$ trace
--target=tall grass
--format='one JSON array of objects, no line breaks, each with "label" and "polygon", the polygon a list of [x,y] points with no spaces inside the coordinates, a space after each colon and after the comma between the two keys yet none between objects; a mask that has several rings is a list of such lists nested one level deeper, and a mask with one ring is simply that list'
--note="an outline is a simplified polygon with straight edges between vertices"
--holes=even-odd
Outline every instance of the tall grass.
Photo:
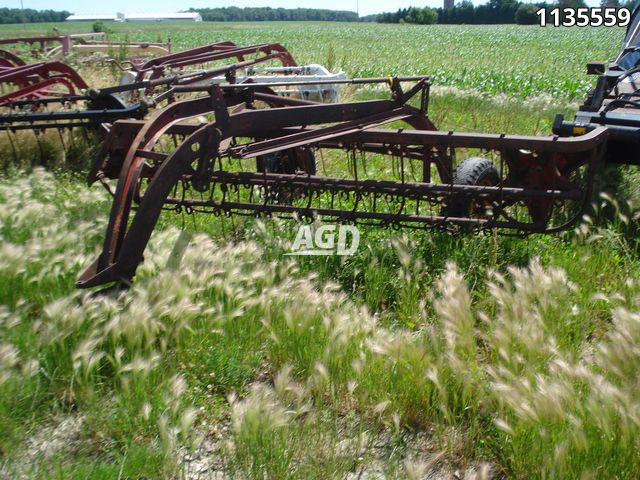
[{"label": "tall grass", "polygon": [[[422,258],[445,245],[445,239],[388,237],[390,255],[378,288],[394,288],[393,303],[382,306],[372,292],[345,294],[340,286],[308,273],[314,266],[281,258],[286,242],[268,238],[270,229],[287,236],[287,226],[258,224],[256,241],[220,243],[206,235],[196,234],[180,259],[171,255],[182,234],[170,227],[155,235],[132,289],[113,296],[93,297],[73,291],[73,279],[97,252],[104,224],[94,212],[108,210],[107,196],[37,169],[33,174],[15,176],[0,183],[0,250],[0,452],[6,473],[33,475],[22,460],[33,447],[32,435],[62,416],[78,418],[83,425],[77,445],[36,459],[37,471],[52,477],[110,478],[118,474],[172,477],[185,474],[184,451],[197,451],[211,424],[230,422],[220,448],[222,471],[236,478],[339,478],[383,462],[386,476],[416,478],[425,467],[403,439],[413,430],[433,432],[436,447],[453,463],[489,462],[483,470],[519,478],[557,478],[598,477],[637,478],[639,472],[640,404],[636,371],[640,365],[640,304],[634,248],[614,227],[602,228],[585,223],[577,232],[552,242],[525,240],[531,259],[520,266],[504,267],[494,254],[494,269],[467,270],[475,257],[460,255],[459,245],[447,250],[468,272],[449,261],[436,270]],[[462,240],[489,252],[509,247],[492,238]],[[548,256],[567,269],[546,265]],[[635,213],[619,211],[625,220]],[[379,454],[380,441],[389,453]]]}]

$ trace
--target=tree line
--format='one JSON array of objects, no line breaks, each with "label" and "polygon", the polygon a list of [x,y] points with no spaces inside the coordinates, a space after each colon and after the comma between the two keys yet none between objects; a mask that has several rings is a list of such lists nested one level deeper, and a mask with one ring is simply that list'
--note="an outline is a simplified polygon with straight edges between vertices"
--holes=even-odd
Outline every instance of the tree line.
[{"label": "tree line", "polygon": [[[262,7],[222,7],[220,8],[211,8],[189,9],[190,12],[197,12],[201,14],[203,21],[218,21],[222,22],[233,21],[323,21],[346,22],[358,22],[359,18],[356,12],[320,9],[300,8],[293,9]],[[5,8],[0,8],[0,24],[27,23],[54,22],[63,22],[71,13],[67,11],[41,10]]]},{"label": "tree line", "polygon": [[343,11],[319,9],[301,8],[292,9],[263,7],[220,7],[218,8],[206,8],[190,9],[189,12],[197,12],[201,14],[203,21],[218,21],[222,22],[229,21],[325,21],[348,22],[355,22],[359,21],[357,13],[349,11]]},{"label": "tree line", "polygon": [[0,8],[0,24],[29,23],[54,22],[60,22],[65,20],[71,13],[67,11],[41,10],[28,9],[6,8]]}]

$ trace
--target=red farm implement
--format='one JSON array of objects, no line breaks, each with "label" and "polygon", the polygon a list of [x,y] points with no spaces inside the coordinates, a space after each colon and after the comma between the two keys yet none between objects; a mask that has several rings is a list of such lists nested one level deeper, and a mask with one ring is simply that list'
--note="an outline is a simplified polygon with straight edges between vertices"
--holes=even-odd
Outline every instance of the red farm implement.
[{"label": "red farm implement", "polygon": [[[147,121],[122,121],[114,123],[90,176],[90,181],[118,178],[111,215],[102,254],[80,278],[77,286],[90,287],[116,282],[128,283],[133,277],[161,211],[205,212],[217,215],[271,215],[395,227],[478,230],[495,228],[526,233],[559,231],[577,222],[588,202],[596,164],[602,160],[609,133],[604,125],[576,138],[511,136],[438,131],[428,118],[429,78],[414,78],[331,80],[342,83],[389,83],[391,99],[347,103],[323,104],[278,96],[271,89],[278,84],[257,83],[214,85],[200,90],[204,95],[172,104]],[[485,158],[472,156],[453,168],[456,150],[482,152]],[[214,121],[199,123],[192,121],[205,115],[214,115]],[[414,97],[418,106],[408,104]],[[194,93],[195,87],[183,87]],[[180,142],[170,142],[179,135]]]},{"label": "red farm implement", "polygon": [[526,136],[438,131],[428,117],[429,79],[425,77],[378,79],[329,80],[334,83],[389,83],[390,99],[328,104],[278,96],[273,89],[282,84],[251,81],[185,85],[172,87],[201,95],[173,103],[147,121],[115,121],[90,174],[89,182],[117,179],[112,209],[102,253],[77,281],[80,288],[112,284],[126,285],[132,280],[162,210],[211,213],[215,215],[262,215],[313,220],[318,219],[386,227],[431,228],[466,232],[494,229],[513,234],[554,233],[571,227],[579,221],[590,201],[598,164],[606,163],[640,164],[638,145],[640,141],[640,46],[640,6],[636,7],[622,50],[612,63],[590,63],[588,71],[599,76],[597,84],[572,122],[557,116],[551,136]]},{"label": "red farm implement", "polygon": [[171,48],[170,42],[165,43],[155,42],[106,42],[104,32],[87,33],[60,35],[49,35],[0,39],[0,45],[17,47],[26,44],[33,55],[51,58],[68,55],[72,53],[94,53],[99,52],[108,53],[115,50],[124,50],[129,54],[165,54],[170,52]]},{"label": "red farm implement", "polygon": [[[6,67],[0,67],[0,85],[11,90],[0,97],[0,106],[8,107],[9,113],[0,114],[0,130],[12,131],[25,129],[38,130],[85,126],[89,127],[113,122],[117,119],[138,118],[144,116],[150,107],[157,107],[164,102],[173,103],[179,97],[202,91],[204,85],[260,80],[273,82],[281,80],[286,84],[289,79],[343,79],[345,74],[331,74],[318,65],[298,67],[290,53],[279,44],[264,44],[240,46],[227,41],[155,58],[142,63],[128,62],[131,67],[118,86],[99,89],[89,89],[87,85],[73,68],[59,61],[52,61],[26,65],[18,59],[8,54],[5,61]],[[337,96],[335,86],[325,81],[327,87],[319,90],[317,84],[301,91],[309,93],[329,93],[333,99]],[[256,76],[249,73],[252,68],[273,63],[279,66],[262,68],[268,75]],[[50,105],[67,107],[50,111],[43,108]],[[85,102],[86,108],[78,108],[78,102]]]}]

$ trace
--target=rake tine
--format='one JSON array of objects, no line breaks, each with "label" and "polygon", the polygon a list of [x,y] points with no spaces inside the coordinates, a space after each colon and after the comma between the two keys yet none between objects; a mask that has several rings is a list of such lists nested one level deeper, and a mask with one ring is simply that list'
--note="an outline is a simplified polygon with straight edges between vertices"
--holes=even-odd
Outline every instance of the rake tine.
[{"label": "rake tine", "polygon": [[18,154],[16,146],[14,141],[12,137],[12,131],[8,128],[7,133],[7,134],[11,148],[13,153],[14,159],[15,164],[17,165],[19,160],[18,158]]},{"label": "rake tine", "polygon": [[63,158],[65,163],[66,163],[67,151],[66,145],[64,139],[63,130],[63,126],[62,128],[58,128],[56,129],[58,133],[63,149]]},{"label": "rake tine", "polygon": [[[38,144],[40,155],[40,166],[45,166],[44,163],[44,150],[40,137],[43,133],[39,130],[33,130],[36,140]],[[36,166],[34,165],[33,164],[33,157],[32,159],[32,166]]]}]

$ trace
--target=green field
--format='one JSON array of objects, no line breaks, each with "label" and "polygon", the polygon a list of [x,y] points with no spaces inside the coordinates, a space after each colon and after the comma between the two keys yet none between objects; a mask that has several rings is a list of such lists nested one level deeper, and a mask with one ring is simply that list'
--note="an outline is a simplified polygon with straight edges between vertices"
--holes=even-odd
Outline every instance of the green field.
[{"label": "green field", "polygon": [[[101,246],[111,201],[102,188],[83,186],[92,140],[77,135],[64,152],[53,135],[38,137],[26,133],[15,146],[0,138],[0,424],[0,478],[187,478],[191,479],[466,478],[638,478],[640,438],[640,319],[637,173],[629,169],[601,171],[599,185],[608,192],[596,198],[588,219],[574,231],[555,236],[510,237],[362,229],[361,247],[353,257],[285,257],[298,225],[274,220],[163,215],[132,288],[116,296],[92,298],[74,288],[75,278],[95,257]],[[621,41],[623,30],[484,26],[395,26],[367,24],[114,24],[110,39],[164,40],[169,30],[176,50],[224,39],[242,43],[277,41],[288,47],[299,63],[316,62],[343,69],[351,76],[429,73],[435,81],[430,117],[442,129],[539,134],[548,134],[554,113],[571,114],[591,81],[583,72],[587,61],[613,57]],[[3,26],[0,36],[42,33],[53,25]],[[80,67],[95,82],[112,81],[110,68]],[[192,238],[178,267],[170,257],[181,236]],[[64,25],[62,31],[88,31],[92,25]],[[373,93],[353,91],[352,97],[368,97]]]},{"label": "green field", "polygon": [[[198,24],[163,23],[149,24],[142,23],[104,24],[114,32],[108,37],[114,41],[126,39],[133,41],[166,41],[170,36],[175,48],[181,50],[221,40],[230,40],[240,44],[279,42],[286,46],[300,64],[318,63],[341,68],[352,77],[431,74],[436,84],[476,90],[486,94],[504,93],[522,96],[546,94],[565,99],[582,98],[592,83],[585,73],[587,61],[611,59],[617,52],[625,32],[620,28],[601,28],[585,29],[525,27],[512,25],[492,26],[460,26],[438,25],[429,26],[319,23],[204,23]],[[25,26],[2,26],[0,36],[5,37],[38,34],[54,27],[51,23]],[[91,23],[57,24],[61,32],[67,33],[91,31]]]}]

